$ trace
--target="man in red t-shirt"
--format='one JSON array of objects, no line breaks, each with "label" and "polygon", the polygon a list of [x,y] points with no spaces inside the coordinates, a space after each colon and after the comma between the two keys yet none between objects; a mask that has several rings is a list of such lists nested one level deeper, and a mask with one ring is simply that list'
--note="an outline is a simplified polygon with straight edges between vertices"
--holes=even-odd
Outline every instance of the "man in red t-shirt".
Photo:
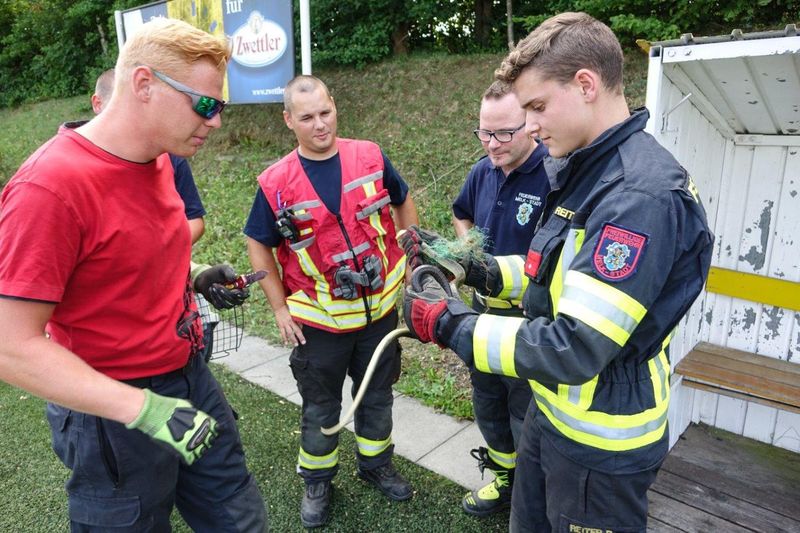
[{"label": "man in red t-shirt", "polygon": [[169,530],[173,504],[191,527],[220,531],[259,531],[267,528],[264,500],[246,466],[234,415],[202,357],[194,357],[202,348],[202,331],[192,291],[202,292],[215,306],[239,305],[246,294],[224,288],[236,275],[228,265],[190,269],[191,241],[167,152],[191,157],[221,122],[223,77],[229,54],[228,42],[176,20],[159,19],[141,26],[119,53],[115,91],[104,113],[74,130],[64,126],[23,164],[0,196],[0,379],[46,399],[55,452],[73,474],[67,483],[71,528],[77,531],[125,526],[133,529]]}]

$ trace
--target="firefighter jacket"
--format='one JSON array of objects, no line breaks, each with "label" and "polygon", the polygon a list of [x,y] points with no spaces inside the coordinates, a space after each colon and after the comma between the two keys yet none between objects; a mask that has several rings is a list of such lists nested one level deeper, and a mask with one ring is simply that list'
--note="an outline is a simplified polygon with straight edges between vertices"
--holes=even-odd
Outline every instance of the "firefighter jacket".
[{"label": "firefighter jacket", "polygon": [[390,195],[383,185],[383,158],[379,146],[369,141],[337,139],[342,173],[341,205],[339,215],[330,212],[318,196],[303,169],[296,150],[290,153],[259,176],[258,182],[278,220],[288,220],[296,230],[295,237],[282,241],[277,250],[278,259],[283,271],[282,279],[290,312],[294,320],[328,331],[348,331],[360,329],[389,313],[394,307],[405,271],[405,256],[396,241],[395,227],[389,212]]},{"label": "firefighter jacket", "polygon": [[[548,160],[548,173],[552,189],[526,258],[516,262],[530,281],[523,298],[525,318],[472,315],[454,300],[448,301],[448,309],[437,324],[437,330],[450,338],[439,338],[480,371],[530,379],[537,419],[544,432],[567,457],[589,468],[614,473],[631,473],[658,465],[668,449],[667,416],[670,392],[669,342],[673,331],[701,291],[709,268],[713,241],[697,191],[689,175],[655,139],[642,131],[649,116],[643,109],[562,160]],[[521,272],[496,276],[506,281],[520,278]]]}]

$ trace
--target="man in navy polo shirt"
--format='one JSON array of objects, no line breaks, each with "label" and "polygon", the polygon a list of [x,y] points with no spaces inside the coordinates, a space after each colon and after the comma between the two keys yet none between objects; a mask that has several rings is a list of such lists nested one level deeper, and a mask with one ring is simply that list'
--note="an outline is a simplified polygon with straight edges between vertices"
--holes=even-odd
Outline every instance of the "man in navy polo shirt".
[{"label": "man in navy polo shirt", "polygon": [[[475,225],[485,236],[484,251],[496,256],[526,254],[550,187],[542,162],[548,150],[525,133],[525,113],[508,86],[495,81],[482,96],[478,128],[474,132],[487,154],[473,166],[458,196],[453,203],[453,222],[457,235],[463,236]],[[525,380],[479,372],[471,369],[475,418],[488,446],[472,450],[472,455],[478,459],[481,473],[486,467],[494,473],[495,479],[487,485],[464,496],[462,506],[468,514],[485,516],[510,507],[516,460],[516,446],[523,420],[531,399],[531,388]],[[519,304],[523,291],[509,300],[484,296],[476,291],[473,295],[472,307],[478,311],[508,316],[523,316]]]}]

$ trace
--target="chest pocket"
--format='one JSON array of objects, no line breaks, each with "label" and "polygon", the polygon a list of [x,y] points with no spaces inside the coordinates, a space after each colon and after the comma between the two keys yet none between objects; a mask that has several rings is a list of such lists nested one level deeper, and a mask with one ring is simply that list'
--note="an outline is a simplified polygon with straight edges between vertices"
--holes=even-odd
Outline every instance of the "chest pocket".
[{"label": "chest pocket", "polygon": [[551,216],[543,226],[537,230],[531,242],[526,261],[525,273],[531,281],[525,294],[523,305],[526,316],[530,317],[545,316],[552,316],[552,310],[548,285],[549,273],[556,262],[565,240],[569,224],[567,219],[557,216]]}]

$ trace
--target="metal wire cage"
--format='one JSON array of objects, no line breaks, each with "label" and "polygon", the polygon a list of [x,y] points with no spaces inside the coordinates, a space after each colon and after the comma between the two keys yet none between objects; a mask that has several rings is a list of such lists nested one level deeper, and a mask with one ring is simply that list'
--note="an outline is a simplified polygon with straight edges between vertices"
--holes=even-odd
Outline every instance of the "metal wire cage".
[{"label": "metal wire cage", "polygon": [[212,307],[202,295],[195,294],[197,305],[203,324],[205,348],[203,353],[206,361],[222,358],[237,350],[241,345],[244,333],[243,326],[243,315],[242,306],[238,306],[225,310],[219,310]]}]

